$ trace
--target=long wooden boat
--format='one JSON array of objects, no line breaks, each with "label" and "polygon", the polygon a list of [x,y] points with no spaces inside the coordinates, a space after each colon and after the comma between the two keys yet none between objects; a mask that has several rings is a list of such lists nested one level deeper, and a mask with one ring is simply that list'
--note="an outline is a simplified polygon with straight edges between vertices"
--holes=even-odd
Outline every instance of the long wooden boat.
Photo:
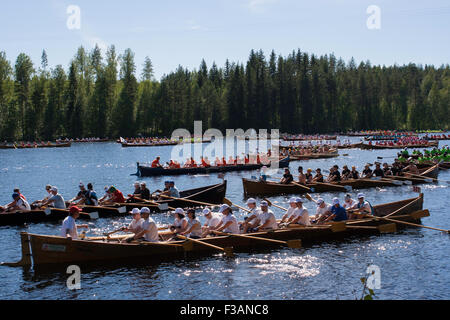
[{"label": "long wooden boat", "polygon": [[[119,203],[108,206],[80,206],[83,211],[79,219],[88,220],[95,218],[106,218],[128,216],[130,211],[134,208],[148,207],[152,213],[157,213],[169,210],[169,207],[178,208],[176,207],[186,208],[200,206],[190,201],[167,199],[169,200],[156,201],[156,203],[162,205],[161,208],[157,206],[146,203]],[[0,226],[13,225],[21,225],[33,223],[50,222],[59,222],[68,216],[68,210],[50,208],[47,210],[38,209],[29,211],[19,211],[4,213],[0,213]],[[221,183],[203,187],[180,191],[180,197],[189,200],[214,204],[222,204],[226,194],[227,181],[225,180]]]},{"label": "long wooden boat", "polygon": [[[203,167],[191,168],[168,169],[162,168],[153,168],[149,165],[143,165],[138,162],[137,165],[137,171],[136,175],[143,177],[151,176],[172,175],[185,175],[206,174],[222,172],[243,171],[256,170],[262,168],[265,164],[249,164],[235,165]],[[289,157],[286,157],[278,162],[279,168],[284,168],[289,166]]]},{"label": "long wooden boat", "polygon": [[[161,205],[167,204],[168,205],[165,207],[180,208],[196,207],[201,205],[195,202],[201,202],[213,204],[222,204],[226,194],[227,185],[227,181],[225,179],[223,182],[215,185],[197,188],[188,190],[180,191],[180,200],[173,199],[161,200],[155,202]],[[148,204],[140,202],[135,203],[123,203],[114,205],[114,207],[121,207],[125,206],[128,212],[134,208],[138,208],[147,207],[153,212],[161,212],[162,210],[155,206],[149,206]]]},{"label": "long wooden boat", "polygon": [[122,147],[147,147],[164,146],[170,146],[177,145],[180,143],[175,141],[173,142],[155,143],[121,143]]},{"label": "long wooden boat", "polygon": [[242,179],[245,196],[272,196],[284,194],[299,194],[310,193],[333,192],[342,192],[346,186],[350,186],[353,189],[364,189],[377,187],[396,186],[403,185],[391,180],[407,181],[411,181],[412,184],[420,184],[430,182],[425,179],[428,178],[436,178],[440,168],[436,165],[431,168],[423,169],[420,175],[424,178],[415,178],[404,176],[398,177],[390,176],[386,179],[371,178],[373,179],[352,179],[339,182],[333,182],[324,184],[316,183],[307,184],[306,186],[312,190],[310,191],[295,184],[282,184],[275,182],[264,182],[257,180],[253,180],[244,178]]},{"label": "long wooden boat", "polygon": [[[21,232],[22,258],[18,263],[3,263],[7,266],[38,267],[43,266],[76,264],[80,266],[89,265],[98,265],[103,263],[128,264],[138,261],[149,263],[156,263],[162,259],[183,259],[186,255],[203,254],[209,254],[217,251],[209,246],[188,240],[170,242],[166,241],[155,243],[144,242],[136,243],[119,243],[115,241],[99,240],[71,240],[57,236],[40,235]],[[250,235],[268,239],[281,240],[300,240],[303,246],[330,240],[342,240],[348,237],[361,236],[381,233],[377,226],[389,224],[399,229],[405,228],[405,224],[380,219],[366,218],[359,220],[351,220],[340,224],[341,228],[334,228],[330,226],[319,226],[288,228],[280,229],[269,232],[258,232]],[[391,217],[398,221],[420,223],[422,217],[430,216],[428,210],[422,211],[423,205],[423,193],[415,198],[374,206],[374,216],[385,216],[395,212]],[[243,251],[253,248],[262,248],[266,249],[271,246],[270,242],[229,235],[204,238],[197,241],[223,248],[232,247],[235,252]]]},{"label": "long wooden boat", "polygon": [[[6,225],[18,226],[33,223],[49,222],[60,221],[67,217],[69,213],[69,210],[57,209],[53,209],[49,208],[48,210],[41,210],[41,209],[26,211],[17,211],[2,213],[0,213],[0,226],[8,226]],[[91,218],[87,215],[81,215],[79,219],[88,219]]]},{"label": "long wooden boat", "polygon": [[310,141],[329,140],[337,140],[337,136],[336,135],[334,136],[326,136],[308,137],[283,137],[282,140],[285,141]]},{"label": "long wooden boat", "polygon": [[66,142],[68,143],[58,143],[46,144],[26,145],[6,145],[4,144],[0,145],[0,149],[26,149],[45,148],[60,148],[71,147],[71,142]]},{"label": "long wooden boat", "polygon": [[423,148],[438,147],[439,143],[438,141],[432,141],[426,144],[421,144],[401,145],[392,145],[394,146],[386,145],[378,145],[374,144],[370,145],[370,144],[361,143],[357,144],[357,148],[366,149],[364,150],[383,149],[393,149],[418,148]]}]

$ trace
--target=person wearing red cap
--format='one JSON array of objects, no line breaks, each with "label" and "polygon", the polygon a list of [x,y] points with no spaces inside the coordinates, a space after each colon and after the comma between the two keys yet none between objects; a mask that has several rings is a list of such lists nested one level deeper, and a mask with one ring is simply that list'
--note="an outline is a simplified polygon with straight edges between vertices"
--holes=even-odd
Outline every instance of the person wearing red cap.
[{"label": "person wearing red cap", "polygon": [[77,226],[76,224],[76,220],[79,216],[82,210],[76,206],[72,206],[69,210],[69,216],[65,218],[62,224],[61,235],[61,237],[68,238],[73,240],[77,240],[78,239],[78,235],[77,228],[83,228],[87,229],[89,225],[81,225]]}]

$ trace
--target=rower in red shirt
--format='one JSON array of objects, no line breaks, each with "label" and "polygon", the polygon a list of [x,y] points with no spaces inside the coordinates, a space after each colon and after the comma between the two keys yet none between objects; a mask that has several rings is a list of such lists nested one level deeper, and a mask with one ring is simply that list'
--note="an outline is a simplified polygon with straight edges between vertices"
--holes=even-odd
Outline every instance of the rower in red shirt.
[{"label": "rower in red shirt", "polygon": [[227,165],[227,161],[226,163],[225,157],[222,157],[222,165],[225,166]]},{"label": "rower in red shirt", "polygon": [[197,168],[197,165],[194,159],[191,157],[190,160],[190,166],[193,168]]},{"label": "rower in red shirt", "polygon": [[201,163],[202,167],[209,167],[208,163],[207,163],[203,157],[202,155],[201,157]]},{"label": "rower in red shirt", "polygon": [[154,159],[151,165],[152,168],[162,167],[160,163],[159,164],[160,159],[159,155],[158,157],[156,157],[155,161]]},{"label": "rower in red shirt", "polygon": [[112,186],[111,186],[108,192],[112,194],[111,201],[113,203],[125,203],[126,201],[121,191]]},{"label": "rower in red shirt", "polygon": [[261,161],[259,153],[257,155],[257,164],[261,164]]},{"label": "rower in red shirt", "polygon": [[249,164],[250,159],[249,161],[249,155],[246,155],[245,158],[244,162],[245,164]]}]

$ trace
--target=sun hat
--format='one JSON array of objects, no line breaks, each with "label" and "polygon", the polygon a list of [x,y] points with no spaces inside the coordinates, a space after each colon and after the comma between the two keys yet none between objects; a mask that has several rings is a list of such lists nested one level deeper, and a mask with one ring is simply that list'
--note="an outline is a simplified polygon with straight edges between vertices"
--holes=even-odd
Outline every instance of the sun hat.
[{"label": "sun hat", "polygon": [[250,204],[256,204],[256,200],[253,198],[249,198],[247,201],[247,205]]},{"label": "sun hat", "polygon": [[175,214],[184,214],[184,210],[181,208],[176,208],[175,210]]},{"label": "sun hat", "polygon": [[357,199],[364,198],[365,198],[365,195],[363,193],[359,193],[357,197],[359,198]]},{"label": "sun hat", "polygon": [[140,212],[142,211],[137,208],[133,208],[131,212],[132,215],[138,214],[142,213]]},{"label": "sun hat", "polygon": [[225,204],[224,204],[220,207],[219,212],[222,213],[226,210],[230,208],[229,205]]},{"label": "sun hat", "polygon": [[266,201],[261,201],[261,206],[264,207],[268,207],[268,202]]},{"label": "sun hat", "polygon": [[203,215],[207,215],[211,213],[211,210],[208,208],[206,208],[202,211]]},{"label": "sun hat", "polygon": [[295,197],[293,197],[289,199],[289,203],[296,203],[297,198]]},{"label": "sun hat", "polygon": [[320,205],[324,203],[324,200],[321,198],[320,197],[317,201],[317,205]]},{"label": "sun hat", "polygon": [[150,209],[146,207],[143,207],[140,212],[142,213],[140,214],[150,214]]},{"label": "sun hat", "polygon": [[79,212],[83,211],[82,210],[76,206],[73,206],[69,208],[69,213],[72,214]]},{"label": "sun hat", "polygon": [[295,199],[296,204],[297,203],[303,203],[304,202],[302,198],[298,197]]},{"label": "sun hat", "polygon": [[334,199],[333,197],[333,205],[339,204],[339,200],[336,196]]}]

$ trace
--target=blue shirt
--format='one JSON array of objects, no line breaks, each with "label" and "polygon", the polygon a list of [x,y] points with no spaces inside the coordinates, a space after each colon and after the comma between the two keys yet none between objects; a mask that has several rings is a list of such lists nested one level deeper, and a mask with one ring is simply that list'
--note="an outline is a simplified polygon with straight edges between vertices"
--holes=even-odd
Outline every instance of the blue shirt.
[{"label": "blue shirt", "polygon": [[332,220],[336,222],[340,221],[344,221],[348,219],[347,214],[345,208],[344,208],[341,206],[340,205],[337,207],[333,205],[330,212],[336,216]]}]

